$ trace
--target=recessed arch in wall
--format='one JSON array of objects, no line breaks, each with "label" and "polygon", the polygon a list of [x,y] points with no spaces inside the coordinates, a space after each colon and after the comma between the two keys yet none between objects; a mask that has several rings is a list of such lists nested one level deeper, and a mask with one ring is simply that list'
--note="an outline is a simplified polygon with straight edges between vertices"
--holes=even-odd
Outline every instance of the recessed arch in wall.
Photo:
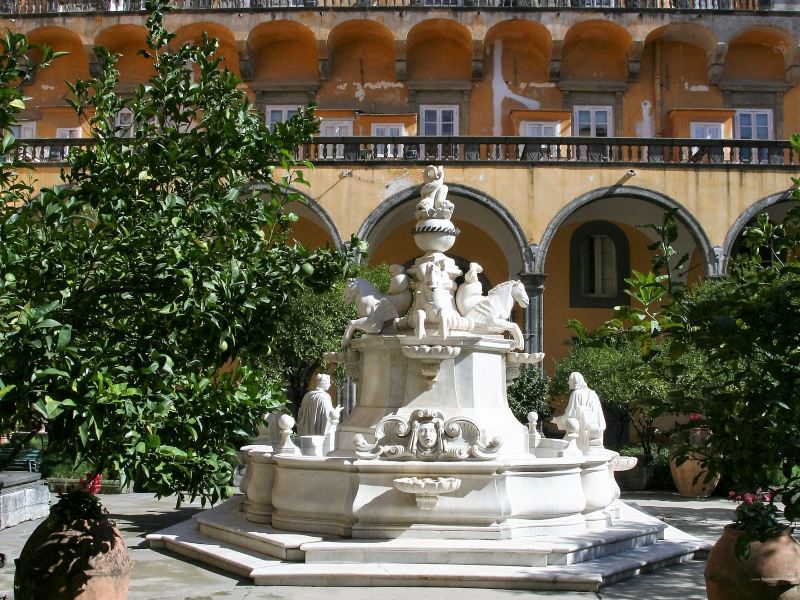
[{"label": "recessed arch in wall", "polygon": [[793,38],[790,33],[782,29],[774,27],[754,27],[738,34],[730,40],[723,71],[723,80],[728,81],[785,81],[786,61],[787,54],[793,46]]},{"label": "recessed arch in wall", "polygon": [[[528,246],[522,228],[513,216],[496,200],[476,189],[450,182],[448,198],[455,203],[454,222],[462,231],[452,250],[447,253],[481,263],[490,282],[496,284],[506,279],[517,278],[527,265],[525,258]],[[411,231],[415,222],[414,212],[420,196],[420,185],[395,194],[380,204],[367,218],[359,230],[358,235],[369,243],[371,251],[381,261],[403,263],[422,254],[413,242]]]},{"label": "recessed arch in wall", "polygon": [[[40,106],[67,106],[63,99],[70,95],[66,82],[89,78],[89,58],[80,36],[75,32],[62,27],[40,27],[29,32],[27,36],[30,43],[45,46],[49,46],[55,51],[68,53],[56,60],[50,68],[42,69],[36,73],[31,83],[26,86],[26,94],[34,97]],[[39,61],[42,51],[35,49],[31,51],[33,61]]]},{"label": "recessed arch in wall", "polygon": [[360,83],[395,80],[395,56],[394,39],[390,29],[378,22],[360,19],[346,21],[333,29],[328,38],[331,66],[331,76],[332,80],[355,81]]},{"label": "recessed arch in wall", "polygon": [[306,26],[296,21],[276,20],[257,25],[249,32],[248,45],[253,61],[253,79],[257,81],[318,81],[318,57],[317,42],[313,32]]},{"label": "recessed arch in wall", "polygon": [[[596,80],[626,82],[628,77],[628,63],[627,52],[633,40],[632,36],[625,28],[609,21],[594,19],[580,22],[570,28],[565,35],[561,66],[561,80],[591,81]],[[591,61],[586,59],[592,57]]]},{"label": "recessed arch in wall", "polygon": [[780,222],[793,205],[792,189],[764,197],[753,204],[740,214],[734,222],[727,234],[721,250],[720,263],[720,273],[727,272],[730,257],[736,252],[736,247],[743,231],[759,214],[767,212],[771,221]]},{"label": "recessed arch in wall", "polygon": [[153,60],[143,56],[138,52],[147,48],[147,30],[143,26],[128,24],[111,26],[99,32],[95,41],[96,45],[103,46],[113,53],[119,55],[116,67],[120,74],[120,84],[127,84],[139,83],[148,79],[154,74]]},{"label": "recessed arch in wall", "polygon": [[217,54],[224,59],[221,65],[222,68],[227,68],[236,75],[240,77],[239,57],[234,35],[231,30],[217,23],[200,21],[191,23],[180,28],[175,32],[175,38],[170,42],[170,46],[176,48],[188,42],[197,43],[201,41],[204,32],[211,38],[217,39],[219,44]]},{"label": "recessed arch in wall", "polygon": [[[661,223],[665,210],[675,210],[679,229],[679,245],[681,239],[691,238],[692,245],[703,258],[704,275],[715,275],[717,267],[715,255],[708,238],[702,226],[693,215],[678,202],[662,193],[634,186],[613,186],[592,191],[582,195],[567,204],[557,213],[544,230],[536,257],[536,270],[543,273],[549,248],[559,229],[565,225],[588,220],[603,219],[626,223],[635,226],[651,223]],[[682,248],[686,251],[685,244],[678,248]]]},{"label": "recessed arch in wall", "polygon": [[472,37],[468,28],[452,20],[446,19],[427,19],[412,28],[408,33],[406,45],[407,51],[407,72],[409,81],[427,81],[431,80],[444,81],[463,80],[470,81],[472,76]]},{"label": "recessed arch in wall", "polygon": [[[324,246],[328,241],[332,247],[340,248],[345,245],[333,220],[325,209],[315,200],[299,189],[289,187],[289,191],[302,197],[303,202],[293,202],[286,204],[284,208],[285,212],[294,212],[299,218],[295,228],[297,232],[293,237],[299,241],[312,247]],[[249,189],[267,189],[265,185],[254,182]],[[303,237],[306,231],[310,236]]]}]

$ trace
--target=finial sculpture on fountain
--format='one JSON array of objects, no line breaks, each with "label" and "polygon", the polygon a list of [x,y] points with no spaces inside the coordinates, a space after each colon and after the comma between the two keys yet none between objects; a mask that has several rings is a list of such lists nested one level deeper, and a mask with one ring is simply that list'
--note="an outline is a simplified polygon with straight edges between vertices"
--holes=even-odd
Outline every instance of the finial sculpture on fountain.
[{"label": "finial sculpture on fountain", "polygon": [[[388,295],[382,294],[367,282],[360,278],[348,280],[344,294],[344,302],[357,304],[359,318],[350,322],[342,341],[342,346],[347,347],[353,334],[359,330],[368,333],[380,333],[390,324],[398,331],[412,330],[418,339],[425,337],[429,331],[436,331],[441,339],[447,339],[452,331],[511,333],[519,350],[524,349],[524,339],[520,327],[508,319],[515,302],[524,308],[528,306],[529,300],[523,284],[518,280],[506,281],[494,287],[484,297],[478,275],[484,269],[476,262],[471,263],[463,284],[459,287],[454,280],[463,274],[454,261],[444,253],[452,247],[460,231],[450,221],[456,205],[447,199],[448,188],[444,183],[444,169],[440,166],[427,166],[424,172],[424,181],[415,214],[417,223],[413,231],[415,243],[425,253],[406,271],[399,265],[392,265],[390,269],[393,276],[392,285]],[[408,310],[409,286],[413,283],[414,290]]]}]

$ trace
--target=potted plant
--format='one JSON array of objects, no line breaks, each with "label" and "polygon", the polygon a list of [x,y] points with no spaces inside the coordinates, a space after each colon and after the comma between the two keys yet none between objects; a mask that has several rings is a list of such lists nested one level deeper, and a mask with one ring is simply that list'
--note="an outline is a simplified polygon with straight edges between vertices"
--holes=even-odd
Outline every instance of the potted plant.
[{"label": "potted plant", "polygon": [[765,599],[778,598],[785,600],[800,597],[800,546],[791,534],[791,530],[780,518],[780,511],[774,500],[774,492],[758,490],[739,494],[734,491],[729,492],[730,498],[740,503],[735,512],[734,522],[726,526],[722,536],[709,555],[706,567],[706,583],[708,598],[714,600],[761,598]]},{"label": "potted plant", "polygon": [[711,430],[707,427],[699,424],[703,421],[703,416],[699,413],[690,413],[688,427],[677,431],[674,439],[677,444],[670,455],[670,472],[678,493],[682,496],[692,498],[705,498],[710,496],[715,490],[720,479],[720,473],[711,474],[707,468],[708,458],[708,443],[711,436]]},{"label": "potted plant", "polygon": [[94,598],[106,600],[125,600],[127,593],[132,564],[121,534],[96,496],[100,489],[101,476],[88,474],[81,480],[78,488],[60,496],[60,500],[51,509],[49,517],[34,530],[23,549],[17,563],[14,583],[17,600],[85,598]]}]

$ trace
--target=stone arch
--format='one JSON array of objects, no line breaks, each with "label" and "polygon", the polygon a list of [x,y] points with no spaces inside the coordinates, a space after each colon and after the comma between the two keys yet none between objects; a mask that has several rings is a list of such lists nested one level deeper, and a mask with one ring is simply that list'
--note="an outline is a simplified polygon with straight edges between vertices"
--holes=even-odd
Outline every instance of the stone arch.
[{"label": "stone arch", "polygon": [[468,28],[454,21],[446,19],[427,19],[412,28],[407,35],[407,64],[408,80],[415,81],[443,80],[447,81],[460,80],[470,81],[472,77],[472,37]]},{"label": "stone arch", "polygon": [[723,80],[728,81],[785,81],[786,59],[793,44],[793,37],[788,32],[778,28],[770,27],[752,27],[738,34],[730,40],[723,72]]},{"label": "stone arch", "polygon": [[612,186],[595,190],[582,195],[565,205],[553,218],[548,224],[544,231],[536,253],[535,267],[536,271],[543,272],[548,250],[557,232],[570,216],[580,209],[600,200],[612,198],[634,198],[654,205],[664,210],[676,210],[676,216],[678,220],[688,231],[705,258],[705,274],[709,276],[717,275],[718,269],[716,256],[706,233],[702,226],[692,214],[679,203],[665,194],[647,189],[634,186]]},{"label": "stone arch", "polygon": [[549,78],[549,66],[552,38],[546,27],[536,22],[519,19],[513,19],[497,23],[486,32],[484,45],[485,55],[489,55],[496,41],[503,41],[503,48],[502,75],[504,80],[514,83],[535,81],[540,82],[547,82]]},{"label": "stone arch", "polygon": [[[32,82],[26,86],[25,93],[33,98],[32,107],[56,106],[66,106],[63,100],[69,93],[66,81],[89,78],[89,60],[82,41],[78,34],[63,27],[42,27],[30,31],[27,35],[30,43],[50,46],[55,51],[63,51],[68,53],[56,60],[51,68],[43,69],[37,72]],[[35,49],[32,53],[34,60],[39,60],[41,52]]]},{"label": "stone arch", "polygon": [[248,45],[253,61],[253,79],[267,81],[316,81],[318,77],[318,61],[317,42],[313,32],[306,26],[296,21],[278,20],[259,24],[250,31],[248,38]]},{"label": "stone arch", "polygon": [[330,78],[321,87],[318,99],[325,108],[338,108],[352,110],[354,106],[367,107],[370,113],[396,111],[396,107],[408,103],[403,84],[396,81],[396,57],[394,37],[390,29],[378,22],[362,19],[344,21],[331,31],[327,40],[330,65]]},{"label": "stone arch", "polygon": [[[334,246],[338,248],[344,247],[345,242],[343,241],[334,221],[326,210],[313,198],[300,189],[291,186],[287,188],[284,188],[286,192],[296,194],[303,198],[303,202],[293,202],[286,205],[288,211],[296,213],[300,218],[301,223],[303,219],[307,219],[313,222],[315,228],[319,229],[325,237],[330,238]],[[252,183],[248,190],[266,190],[270,189],[264,184],[258,183]],[[297,236],[297,239],[302,242],[301,236]]]},{"label": "stone arch", "polygon": [[763,212],[767,212],[771,209],[782,203],[787,203],[786,210],[790,207],[789,202],[792,198],[793,191],[790,189],[785,191],[779,192],[766,197],[759,200],[750,206],[739,215],[729,230],[726,236],[720,251],[719,264],[720,262],[719,271],[720,275],[726,273],[730,257],[733,253],[740,235],[746,226],[758,215]]},{"label": "stone arch", "polygon": [[[592,81],[598,80],[624,82],[628,79],[628,60],[627,53],[633,39],[630,33],[623,27],[609,21],[594,19],[580,22],[570,28],[565,34],[561,66],[561,80]],[[594,58],[590,61],[585,59],[588,55]]]},{"label": "stone arch", "polygon": [[116,67],[120,73],[120,84],[133,84],[148,80],[154,73],[152,60],[140,55],[139,50],[147,49],[147,30],[142,26],[128,24],[111,26],[99,32],[95,41],[96,45],[103,46],[113,53],[120,54]]},{"label": "stone arch", "polygon": [[173,47],[178,47],[186,43],[196,43],[200,41],[204,32],[211,38],[217,39],[219,44],[216,54],[224,59],[220,68],[227,68],[237,76],[241,77],[238,52],[234,35],[231,30],[217,23],[200,21],[191,23],[180,28],[175,32],[175,38],[169,43]]},{"label": "stone arch", "polygon": [[[500,247],[506,260],[508,277],[515,277],[521,272],[529,271],[531,266],[529,246],[523,229],[511,213],[498,201],[481,191],[471,187],[455,183],[448,183],[449,192],[448,197],[456,203],[453,220],[466,221],[479,228],[490,227],[493,240],[502,243]],[[359,229],[357,236],[368,241],[384,234],[393,226],[387,221],[391,219],[396,223],[414,220],[413,213],[420,194],[420,186],[414,186],[393,195],[384,201],[370,213]],[[468,200],[470,206],[459,203],[460,199]],[[397,212],[404,208],[404,213]]]}]

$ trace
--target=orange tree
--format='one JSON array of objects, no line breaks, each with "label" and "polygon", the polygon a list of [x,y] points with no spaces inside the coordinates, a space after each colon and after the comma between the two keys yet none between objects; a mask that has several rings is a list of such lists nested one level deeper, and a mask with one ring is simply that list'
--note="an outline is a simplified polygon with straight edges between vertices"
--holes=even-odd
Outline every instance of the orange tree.
[{"label": "orange tree", "polygon": [[[103,68],[99,77],[73,84],[73,105],[92,141],[70,151],[63,186],[45,190],[22,205],[5,204],[0,215],[0,376],[2,383],[0,426],[46,427],[50,445],[67,456],[88,461],[96,472],[111,469],[161,495],[175,493],[215,501],[230,493],[231,458],[271,405],[269,355],[277,349],[276,326],[288,303],[305,289],[323,290],[346,274],[362,244],[354,243],[349,251],[310,250],[286,240],[294,217],[284,207],[300,197],[290,187],[303,181],[294,149],[315,131],[317,124],[308,110],[270,132],[260,114],[252,110],[234,75],[222,65],[213,39],[171,50],[173,35],[164,29],[165,2],[150,3],[146,55],[153,60],[154,75],[125,100],[116,93],[116,58],[101,48],[96,51]],[[134,125],[128,132],[116,125],[118,112],[124,109],[132,112]]]}]

